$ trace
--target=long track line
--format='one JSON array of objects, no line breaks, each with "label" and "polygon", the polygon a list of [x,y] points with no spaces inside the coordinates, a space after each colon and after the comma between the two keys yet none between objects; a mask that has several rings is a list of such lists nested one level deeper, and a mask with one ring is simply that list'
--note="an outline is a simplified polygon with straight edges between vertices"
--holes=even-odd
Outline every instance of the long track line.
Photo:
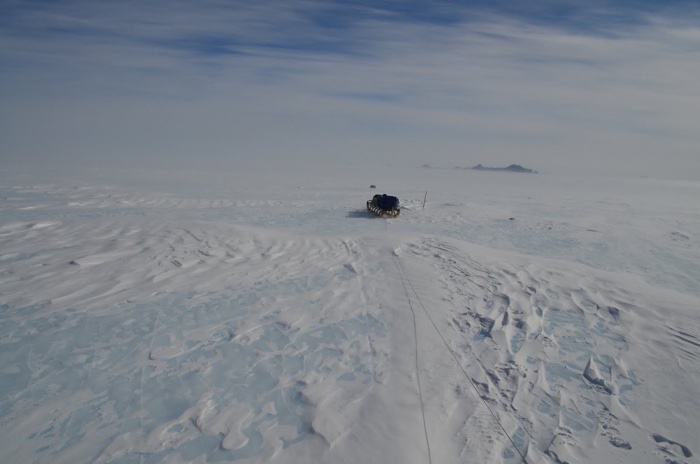
[{"label": "long track line", "polygon": [[406,286],[406,281],[401,274],[401,269],[397,260],[396,259],[397,268],[399,269],[399,273],[405,293],[413,318],[414,333],[415,359],[416,376],[419,393],[419,398],[421,407],[422,419],[428,455],[429,463],[432,464],[432,458],[426,423],[422,388],[420,378],[420,372],[418,362],[418,348],[417,325],[415,311],[411,302],[408,290]]},{"label": "long track line", "polygon": [[[469,383],[473,388],[477,396],[484,404],[509,441],[521,458],[524,464],[528,464],[527,459],[515,444],[514,441],[494,412],[488,404],[485,399],[481,397],[476,386],[465,370],[454,352],[445,339],[425,307],[419,297],[416,291],[406,273],[397,256],[394,254],[394,260],[399,270],[403,285],[408,297],[406,282],[408,284],[427,317],[440,337],[456,363],[467,379]],[[409,300],[409,305],[413,314],[414,322],[414,329],[416,337],[416,364],[417,362],[417,334],[415,312]],[[423,421],[425,429],[425,415],[423,410]],[[421,408],[423,409],[422,393],[421,395]],[[420,392],[420,380],[418,380],[419,387]],[[426,442],[427,440],[427,428],[426,430]]]}]

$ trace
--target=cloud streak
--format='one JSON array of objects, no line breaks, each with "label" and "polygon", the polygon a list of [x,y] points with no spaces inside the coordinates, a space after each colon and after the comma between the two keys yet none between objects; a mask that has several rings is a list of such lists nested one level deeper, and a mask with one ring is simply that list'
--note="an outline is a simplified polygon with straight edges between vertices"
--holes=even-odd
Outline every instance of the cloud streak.
[{"label": "cloud streak", "polygon": [[236,2],[153,2],[87,3],[70,1],[49,4],[24,2],[8,7],[0,26],[0,95],[8,111],[3,111],[0,148],[5,158],[102,160],[110,159],[240,159],[252,156],[293,159],[376,158],[389,162],[453,165],[518,162],[543,170],[588,169],[594,171],[700,177],[695,124],[700,115],[700,27],[692,10],[683,17],[671,11],[613,9],[602,2],[589,9],[574,1],[563,10],[514,11],[508,8],[469,8],[445,2],[428,11],[418,3],[370,2],[260,2],[252,6]]}]

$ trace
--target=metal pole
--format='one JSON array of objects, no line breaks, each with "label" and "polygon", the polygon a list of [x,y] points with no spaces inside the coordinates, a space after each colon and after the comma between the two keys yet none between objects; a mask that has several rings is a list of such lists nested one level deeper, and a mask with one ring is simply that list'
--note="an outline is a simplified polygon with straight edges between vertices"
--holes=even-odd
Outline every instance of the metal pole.
[{"label": "metal pole", "polygon": [[425,193],[424,200],[422,209],[424,212],[424,209],[427,197],[427,189]]}]

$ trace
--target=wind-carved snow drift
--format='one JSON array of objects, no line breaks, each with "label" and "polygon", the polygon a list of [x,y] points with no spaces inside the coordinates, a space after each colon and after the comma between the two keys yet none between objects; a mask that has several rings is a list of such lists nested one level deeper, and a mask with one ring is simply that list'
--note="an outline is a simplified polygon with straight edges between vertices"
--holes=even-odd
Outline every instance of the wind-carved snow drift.
[{"label": "wind-carved snow drift", "polygon": [[[699,429],[700,331],[697,296],[647,284],[648,275],[611,274],[571,260],[552,259],[533,255],[543,244],[534,234],[551,233],[554,248],[586,239],[585,234],[557,223],[522,217],[512,222],[463,202],[430,204],[420,212],[423,192],[405,193],[406,212],[399,220],[369,219],[331,195],[310,190],[238,198],[234,201],[207,200],[50,186],[5,188],[0,229],[0,455],[3,462],[71,463],[182,462],[228,462],[507,463],[574,462],[697,462],[695,431]],[[698,251],[686,212],[682,244],[672,233],[666,246],[690,256]],[[531,247],[526,254],[477,246],[466,235],[481,243],[496,239]]]}]

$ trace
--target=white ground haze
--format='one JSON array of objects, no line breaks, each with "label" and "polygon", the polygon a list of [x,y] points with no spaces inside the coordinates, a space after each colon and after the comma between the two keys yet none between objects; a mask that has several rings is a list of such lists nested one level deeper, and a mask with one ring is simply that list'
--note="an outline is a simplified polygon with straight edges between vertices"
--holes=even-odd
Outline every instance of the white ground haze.
[{"label": "white ground haze", "polygon": [[[700,216],[698,183],[637,178],[593,178],[402,167],[319,166],[248,166],[223,172],[156,170],[79,170],[48,175],[4,164],[0,184],[0,461],[45,463],[212,462],[520,463],[562,462],[699,463],[697,432],[700,428]],[[363,203],[375,193],[394,194],[402,200],[402,215],[392,221],[368,216]]]}]

